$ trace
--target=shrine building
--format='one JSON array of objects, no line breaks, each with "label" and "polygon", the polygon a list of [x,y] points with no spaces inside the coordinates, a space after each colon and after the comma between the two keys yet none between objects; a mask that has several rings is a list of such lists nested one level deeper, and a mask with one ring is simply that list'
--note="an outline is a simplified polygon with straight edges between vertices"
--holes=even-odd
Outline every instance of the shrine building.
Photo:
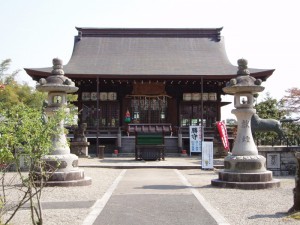
[{"label": "shrine building", "polygon": [[[180,153],[182,149],[189,149],[189,125],[202,125],[204,129],[204,140],[213,141],[216,155],[220,145],[220,138],[216,130],[216,121],[221,120],[221,107],[231,103],[222,101],[224,93],[222,89],[230,79],[237,75],[238,68],[230,63],[225,50],[224,39],[221,35],[222,28],[175,29],[134,28],[130,29],[86,28],[77,27],[78,34],[74,39],[74,47],[72,55],[68,63],[63,66],[65,76],[73,80],[79,89],[77,93],[79,100],[73,103],[78,106],[79,116],[79,123],[87,123],[86,137],[91,144],[89,148],[89,153],[95,153],[98,145],[105,145],[107,154],[115,149],[124,154],[132,154],[135,150],[135,132],[164,132],[165,154],[175,154]],[[46,68],[25,68],[27,74],[37,81],[51,75],[52,67]],[[273,74],[274,69],[261,69],[249,68],[252,77],[264,81]]]}]

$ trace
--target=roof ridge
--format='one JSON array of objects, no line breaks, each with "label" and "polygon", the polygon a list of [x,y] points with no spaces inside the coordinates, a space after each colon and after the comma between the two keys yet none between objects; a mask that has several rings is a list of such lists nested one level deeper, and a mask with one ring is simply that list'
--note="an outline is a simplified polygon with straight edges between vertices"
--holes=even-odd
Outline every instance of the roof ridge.
[{"label": "roof ridge", "polygon": [[75,27],[78,31],[78,36],[87,37],[120,37],[118,36],[127,37],[209,37],[213,37],[220,40],[220,34],[223,27],[219,28],[95,28],[85,27],[87,28],[79,27]]}]

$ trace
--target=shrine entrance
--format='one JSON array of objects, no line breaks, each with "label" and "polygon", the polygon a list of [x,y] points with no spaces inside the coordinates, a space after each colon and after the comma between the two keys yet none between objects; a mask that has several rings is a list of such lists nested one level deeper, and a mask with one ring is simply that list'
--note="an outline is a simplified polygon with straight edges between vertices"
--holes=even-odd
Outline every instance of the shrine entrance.
[{"label": "shrine entrance", "polygon": [[131,101],[130,106],[131,104],[131,110],[129,111],[133,112],[133,123],[164,123],[166,119],[167,109],[167,104],[168,106],[167,100],[168,96],[164,95],[158,95],[154,96],[146,95],[135,95]]}]

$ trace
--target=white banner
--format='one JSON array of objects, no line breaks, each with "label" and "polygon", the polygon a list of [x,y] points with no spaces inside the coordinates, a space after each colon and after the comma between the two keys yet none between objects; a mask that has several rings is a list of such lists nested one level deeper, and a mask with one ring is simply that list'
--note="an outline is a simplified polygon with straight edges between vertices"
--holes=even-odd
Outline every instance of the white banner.
[{"label": "white banner", "polygon": [[213,169],[213,142],[202,142],[202,169]]},{"label": "white banner", "polygon": [[189,127],[190,143],[190,154],[191,156],[191,152],[197,152],[201,153],[202,132],[201,126],[191,126]]}]

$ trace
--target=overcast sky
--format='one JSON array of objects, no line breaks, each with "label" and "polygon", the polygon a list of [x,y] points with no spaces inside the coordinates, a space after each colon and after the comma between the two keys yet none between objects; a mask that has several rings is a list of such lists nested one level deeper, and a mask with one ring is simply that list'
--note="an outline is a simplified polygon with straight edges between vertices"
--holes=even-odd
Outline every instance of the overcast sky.
[{"label": "overcast sky", "polygon": [[[0,10],[1,32],[0,41],[0,61],[8,58],[12,59],[11,70],[22,69],[19,79],[29,82],[30,78],[22,68],[52,67],[52,59],[59,56],[66,64],[71,57],[73,46],[73,39],[77,32],[76,27],[123,28],[216,28],[223,27],[221,35],[225,37],[225,45],[228,57],[232,64],[237,65],[238,58],[244,58],[248,60],[248,66],[252,68],[269,69],[275,69],[273,75],[264,83],[265,91],[260,95],[261,100],[269,91],[271,97],[279,99],[284,95],[286,90],[292,87],[300,87],[298,75],[300,57],[299,26],[300,16],[298,4],[300,0],[167,0],[43,0],[0,0]],[[235,118],[230,112],[231,107],[224,107],[222,119],[230,117]],[[228,96],[222,98],[228,101]]]}]

